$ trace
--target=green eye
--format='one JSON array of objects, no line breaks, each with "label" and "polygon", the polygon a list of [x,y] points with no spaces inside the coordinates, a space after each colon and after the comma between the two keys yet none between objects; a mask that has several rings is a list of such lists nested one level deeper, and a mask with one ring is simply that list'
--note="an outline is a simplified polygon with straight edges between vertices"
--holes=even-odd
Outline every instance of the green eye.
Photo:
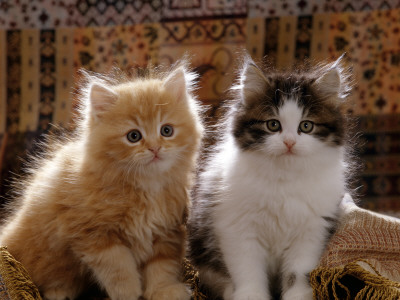
[{"label": "green eye", "polygon": [[313,130],[314,126],[314,123],[310,121],[302,121],[299,126],[299,132],[308,133],[309,133]]},{"label": "green eye", "polygon": [[268,120],[266,123],[268,130],[270,130],[272,132],[276,132],[281,130],[281,125],[279,121],[277,120]]},{"label": "green eye", "polygon": [[163,125],[161,128],[160,132],[162,136],[167,137],[171,137],[173,135],[174,131],[172,126],[170,125]]},{"label": "green eye", "polygon": [[142,139],[142,135],[141,135],[140,131],[135,129],[135,130],[130,131],[127,135],[127,138],[129,142],[134,143],[135,143],[141,140]]}]

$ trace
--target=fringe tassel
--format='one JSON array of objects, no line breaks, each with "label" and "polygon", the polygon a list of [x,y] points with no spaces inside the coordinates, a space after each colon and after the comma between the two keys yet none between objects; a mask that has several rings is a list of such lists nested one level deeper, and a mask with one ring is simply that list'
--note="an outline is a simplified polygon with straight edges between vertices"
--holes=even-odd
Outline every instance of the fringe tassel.
[{"label": "fringe tassel", "polygon": [[21,263],[15,260],[9,252],[8,252],[6,247],[0,247],[0,272],[3,278],[7,288],[9,294],[12,300],[40,300],[42,299],[37,288],[32,281],[28,273]]},{"label": "fringe tassel", "polygon": [[190,285],[192,291],[192,295],[191,299],[194,300],[206,300],[207,298],[200,290],[199,286],[200,286],[199,276],[198,271],[196,271],[189,261],[188,259],[184,259],[183,265],[184,269],[184,282],[189,285]]},{"label": "fringe tassel", "polygon": [[[314,299],[319,300],[331,299],[338,300],[348,300],[352,299],[357,300],[361,300],[365,299],[376,300],[380,299],[391,300],[400,299],[400,283],[392,281],[380,275],[372,265],[366,261],[362,260],[360,261],[352,262],[343,267],[337,268],[319,267],[311,272],[310,277],[310,282],[314,292]],[[363,262],[367,264],[373,269],[376,274],[374,274],[364,269],[358,262]]]}]

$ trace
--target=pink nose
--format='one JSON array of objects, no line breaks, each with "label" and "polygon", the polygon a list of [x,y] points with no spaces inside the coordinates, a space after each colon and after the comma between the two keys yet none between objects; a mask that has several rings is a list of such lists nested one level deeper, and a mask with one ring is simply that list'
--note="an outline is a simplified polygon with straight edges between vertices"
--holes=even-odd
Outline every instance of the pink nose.
[{"label": "pink nose", "polygon": [[157,155],[158,151],[159,153],[160,147],[152,147],[148,149],[150,150],[150,151]]},{"label": "pink nose", "polygon": [[287,147],[289,149],[290,149],[294,146],[296,142],[292,140],[285,140],[284,143]]}]

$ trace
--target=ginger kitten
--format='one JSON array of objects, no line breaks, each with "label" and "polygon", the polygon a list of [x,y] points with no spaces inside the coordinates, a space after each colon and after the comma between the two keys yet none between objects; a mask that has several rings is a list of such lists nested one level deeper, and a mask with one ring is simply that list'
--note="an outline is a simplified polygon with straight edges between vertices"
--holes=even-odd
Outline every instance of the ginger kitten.
[{"label": "ginger kitten", "polygon": [[165,76],[152,76],[128,81],[116,78],[109,78],[87,74],[87,84],[81,100],[81,118],[76,131],[68,140],[51,148],[32,170],[30,178],[21,184],[20,204],[14,211],[1,230],[0,244],[8,247],[9,252],[26,267],[45,299],[52,300],[75,299],[93,279],[98,282],[113,300],[136,300],[142,296],[149,300],[190,300],[190,293],[181,280],[181,264],[184,254],[186,232],[184,223],[189,203],[189,192],[203,128],[198,115],[198,106],[191,92],[196,74],[189,73],[182,63]]},{"label": "ginger kitten", "polygon": [[199,270],[200,281],[213,295],[213,299],[221,297],[226,300],[267,300],[277,296],[284,300],[312,300],[313,292],[308,282],[308,273],[316,267],[332,226],[337,216],[339,204],[347,190],[347,152],[348,122],[343,112],[349,90],[346,74],[339,60],[334,63],[294,72],[283,73],[272,70],[261,70],[250,58],[246,58],[241,74],[241,80],[236,99],[232,100],[225,122],[219,128],[223,133],[221,140],[213,150],[203,171],[200,175],[188,224],[190,256],[193,263]]}]

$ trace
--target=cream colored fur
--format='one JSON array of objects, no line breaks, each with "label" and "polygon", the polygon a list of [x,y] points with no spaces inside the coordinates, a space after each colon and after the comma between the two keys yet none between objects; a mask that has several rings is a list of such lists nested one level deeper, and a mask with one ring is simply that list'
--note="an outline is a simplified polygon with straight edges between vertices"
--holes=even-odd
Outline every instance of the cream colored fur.
[{"label": "cream colored fur", "polygon": [[[46,299],[53,300],[75,299],[94,278],[108,293],[113,300],[136,300],[143,294],[147,300],[160,300],[165,299],[190,300],[189,291],[181,281],[180,274],[186,234],[184,220],[189,204],[189,193],[196,156],[202,132],[195,101],[190,92],[193,76],[182,67],[177,67],[168,77],[139,79],[123,82],[109,82],[98,77],[89,76],[87,88],[82,97],[82,118],[75,135],[68,141],[49,150],[45,159],[40,159],[30,178],[23,183],[20,204],[1,230],[0,244],[7,246],[9,251],[25,266]],[[141,131],[142,139],[135,143],[128,141],[127,134],[133,129]],[[173,135],[169,137],[162,136],[159,131],[165,123],[173,127]]]}]

